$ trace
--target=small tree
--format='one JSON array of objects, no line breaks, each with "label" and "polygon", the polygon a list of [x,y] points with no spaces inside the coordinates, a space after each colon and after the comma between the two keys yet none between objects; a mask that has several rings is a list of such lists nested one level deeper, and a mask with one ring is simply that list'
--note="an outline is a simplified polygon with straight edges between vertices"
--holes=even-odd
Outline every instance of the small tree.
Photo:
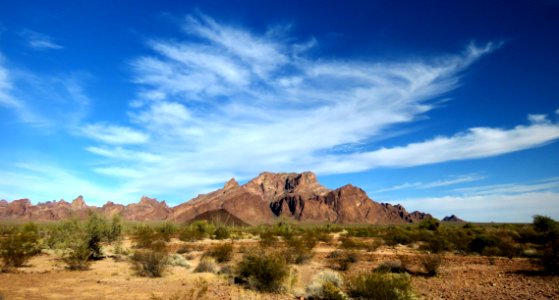
[{"label": "small tree", "polygon": [[14,231],[5,237],[0,237],[0,257],[2,260],[5,268],[16,267],[22,266],[31,257],[39,253],[40,250],[38,240],[39,238],[37,225],[29,223],[22,228]]},{"label": "small tree", "polygon": [[102,249],[100,244],[102,240],[106,236],[109,229],[108,223],[106,219],[98,214],[92,213],[90,215],[86,225],[87,239],[88,248],[91,250],[91,259],[98,259],[103,257]]},{"label": "small tree", "polygon": [[547,233],[555,229],[556,229],[557,225],[556,221],[553,219],[549,217],[540,215],[535,215],[533,219],[533,225],[535,230],[542,233]]}]

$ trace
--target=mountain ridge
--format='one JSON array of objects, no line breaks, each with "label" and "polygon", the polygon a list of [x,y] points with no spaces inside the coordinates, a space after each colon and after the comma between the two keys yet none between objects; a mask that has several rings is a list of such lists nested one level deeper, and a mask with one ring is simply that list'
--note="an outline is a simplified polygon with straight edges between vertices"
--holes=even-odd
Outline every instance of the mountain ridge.
[{"label": "mountain ridge", "polygon": [[279,173],[263,172],[242,186],[233,178],[226,182],[223,188],[196,197],[173,207],[169,207],[166,202],[143,196],[138,203],[123,205],[109,201],[100,207],[88,206],[81,195],[69,203],[64,200],[56,201],[49,201],[32,205],[29,199],[20,199],[9,202],[4,200],[0,201],[0,220],[15,219],[15,220],[52,221],[65,219],[73,217],[84,218],[92,211],[108,216],[121,215],[125,220],[136,221],[158,221],[189,222],[201,215],[212,215],[212,211],[219,211],[250,225],[275,223],[279,218],[308,223],[373,224],[394,224],[413,223],[433,217],[430,214],[416,211],[409,213],[403,206],[379,203],[369,198],[365,191],[358,187],[348,184],[332,190],[322,186],[313,172],[293,173]]}]

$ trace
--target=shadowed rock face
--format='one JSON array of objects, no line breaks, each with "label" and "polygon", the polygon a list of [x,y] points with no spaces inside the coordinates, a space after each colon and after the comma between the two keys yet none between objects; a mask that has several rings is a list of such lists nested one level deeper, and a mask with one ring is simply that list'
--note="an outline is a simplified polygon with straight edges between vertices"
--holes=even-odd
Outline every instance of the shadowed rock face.
[{"label": "shadowed rock face", "polygon": [[408,213],[401,205],[380,204],[370,199],[362,189],[351,185],[347,185],[332,191],[319,184],[315,174],[311,172],[297,173],[274,173],[264,172],[244,185],[240,185],[233,179],[229,180],[223,188],[207,194],[200,195],[189,201],[170,209],[165,202],[143,196],[138,204],[121,205],[109,202],[100,208],[87,206],[80,195],[70,204],[64,201],[42,203],[34,206],[26,199],[11,201],[0,201],[0,219],[57,220],[73,216],[85,216],[90,211],[95,211],[108,216],[119,214],[125,219],[138,221],[155,220],[169,220],[183,223],[194,220],[201,216],[212,216],[217,212],[221,215],[227,215],[251,225],[277,222],[278,219],[289,219],[308,223],[375,224],[388,224],[411,223],[430,218],[431,215],[419,212]]},{"label": "shadowed rock face", "polygon": [[444,222],[455,222],[460,223],[465,222],[465,221],[453,214],[454,215],[444,217],[442,220]]}]

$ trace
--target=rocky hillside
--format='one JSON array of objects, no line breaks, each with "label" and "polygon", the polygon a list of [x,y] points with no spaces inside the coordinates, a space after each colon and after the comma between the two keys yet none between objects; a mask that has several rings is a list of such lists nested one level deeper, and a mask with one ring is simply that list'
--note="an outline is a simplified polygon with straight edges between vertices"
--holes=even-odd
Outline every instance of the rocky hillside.
[{"label": "rocky hillside", "polygon": [[279,219],[300,221],[305,223],[378,224],[388,224],[411,223],[430,218],[429,214],[418,212],[409,213],[400,205],[381,204],[370,199],[362,189],[351,185],[346,185],[334,190],[329,190],[318,182],[315,174],[309,172],[299,173],[273,173],[265,172],[242,186],[232,179],[222,188],[210,193],[201,195],[187,202],[171,208],[164,201],[143,197],[138,204],[123,205],[109,202],[102,207],[87,206],[81,196],[70,203],[63,200],[32,205],[28,199],[15,200],[11,202],[0,200],[0,219],[39,220],[58,220],[73,217],[84,218],[91,210],[109,216],[119,214],[128,220],[142,221],[155,220],[166,220],[182,222],[213,216],[253,225],[267,223],[274,223]]}]

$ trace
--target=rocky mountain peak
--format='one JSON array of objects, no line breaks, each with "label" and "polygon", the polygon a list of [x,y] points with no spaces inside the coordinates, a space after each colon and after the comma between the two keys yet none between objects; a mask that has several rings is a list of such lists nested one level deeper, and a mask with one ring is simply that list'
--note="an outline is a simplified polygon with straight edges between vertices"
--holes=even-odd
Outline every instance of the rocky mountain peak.
[{"label": "rocky mountain peak", "polygon": [[79,196],[71,202],[71,206],[75,209],[84,209],[88,208],[88,207],[85,202],[83,198],[83,196],[79,195],[81,196]]},{"label": "rocky mountain peak", "polygon": [[227,182],[226,183],[223,188],[224,190],[228,190],[239,186],[238,182],[233,178],[232,178]]},{"label": "rocky mountain peak", "polygon": [[264,172],[243,186],[247,190],[256,194],[262,195],[265,200],[270,201],[286,194],[298,193],[308,195],[322,195],[330,191],[318,182],[315,174],[311,172],[295,173],[278,173]]}]

